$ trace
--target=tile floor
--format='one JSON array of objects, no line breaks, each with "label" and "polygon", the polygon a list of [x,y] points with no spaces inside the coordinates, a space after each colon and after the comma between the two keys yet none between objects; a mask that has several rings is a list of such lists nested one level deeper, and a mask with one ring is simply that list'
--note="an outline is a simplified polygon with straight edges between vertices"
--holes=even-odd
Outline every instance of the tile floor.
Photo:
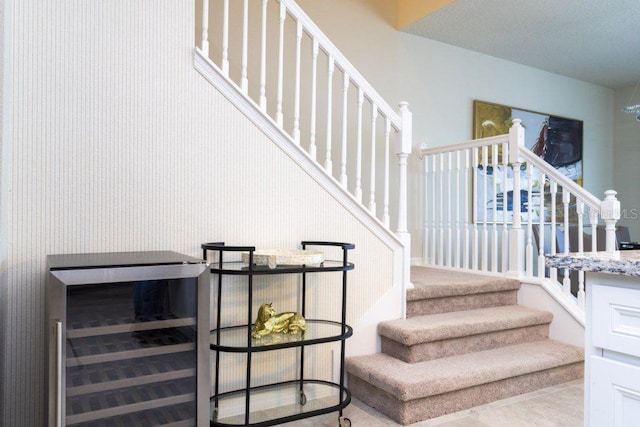
[{"label": "tile floor", "polygon": [[[444,416],[410,425],[412,427],[566,427],[581,427],[583,423],[583,398],[584,392],[583,379],[535,391]],[[388,427],[401,425],[355,399],[344,411],[344,415],[350,419],[353,427]],[[282,427],[338,427],[337,413],[325,415],[282,425]]]}]

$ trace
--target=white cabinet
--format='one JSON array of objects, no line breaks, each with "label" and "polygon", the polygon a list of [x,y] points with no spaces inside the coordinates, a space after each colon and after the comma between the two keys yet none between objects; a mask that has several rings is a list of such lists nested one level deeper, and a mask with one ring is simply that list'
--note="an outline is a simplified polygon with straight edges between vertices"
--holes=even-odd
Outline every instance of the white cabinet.
[{"label": "white cabinet", "polygon": [[587,317],[585,359],[585,427],[637,427],[640,423],[640,278],[619,275],[598,273],[587,273]]},{"label": "white cabinet", "polygon": [[640,367],[597,356],[592,356],[590,361],[591,371],[590,385],[591,389],[591,402],[589,414],[590,425],[596,427],[610,427],[637,426],[640,422]]},{"label": "white cabinet", "polygon": [[621,353],[640,356],[640,288],[634,289],[596,284],[592,287],[593,303],[593,314],[595,321],[592,328],[593,346],[600,348],[607,349]]}]

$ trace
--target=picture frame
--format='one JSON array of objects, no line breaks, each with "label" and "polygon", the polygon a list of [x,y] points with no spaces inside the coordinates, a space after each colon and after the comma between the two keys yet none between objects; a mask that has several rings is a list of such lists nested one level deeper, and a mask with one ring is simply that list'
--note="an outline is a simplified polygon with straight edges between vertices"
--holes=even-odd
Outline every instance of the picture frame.
[{"label": "picture frame", "polygon": [[[554,167],[561,173],[581,186],[583,181],[582,159],[583,149],[583,121],[479,100],[473,100],[473,139],[508,134],[514,118],[521,119],[521,124],[525,129],[525,146]],[[504,222],[504,214],[508,223],[513,222],[513,172],[511,166],[506,169],[506,180],[500,147],[498,165],[487,165],[486,171],[481,155],[473,178],[484,185],[477,185],[477,191],[472,202],[474,207],[474,223],[492,222]],[[534,170],[532,197],[528,200],[528,178],[524,162],[520,171],[521,221],[528,221],[530,215],[533,221],[540,221],[539,205],[541,196],[550,201],[549,183],[545,182],[544,188],[540,188],[538,173]],[[563,213],[560,209],[555,215],[558,220],[563,219]],[[550,221],[551,213],[545,212],[544,222]],[[493,194],[493,180],[497,180],[497,191]],[[489,181],[484,195],[485,181]],[[562,203],[557,203],[558,208],[562,209]]]}]

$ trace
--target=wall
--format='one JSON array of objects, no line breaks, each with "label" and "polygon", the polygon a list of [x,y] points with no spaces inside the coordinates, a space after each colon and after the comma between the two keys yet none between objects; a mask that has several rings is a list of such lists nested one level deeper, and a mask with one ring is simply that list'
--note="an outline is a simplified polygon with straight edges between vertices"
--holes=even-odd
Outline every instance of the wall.
[{"label": "wall", "polygon": [[[602,199],[604,191],[613,186],[613,91],[609,89],[462,49],[395,30],[395,2],[384,0],[297,0],[301,6],[391,105],[407,100],[414,117],[414,148],[425,142],[430,147],[462,142],[471,138],[473,100],[478,99],[578,119],[584,121],[584,187]],[[419,257],[422,252],[419,230],[422,216],[421,164],[416,155],[410,159],[410,202],[410,230],[414,237],[412,243],[412,257]]]},{"label": "wall", "polygon": [[638,185],[640,181],[640,170],[637,166],[640,162],[640,124],[636,119],[635,115],[621,112],[623,107],[640,103],[640,90],[635,86],[616,90],[614,115],[615,119],[614,136],[614,188],[618,193],[618,197],[621,201],[622,217],[619,224],[628,226],[632,240],[636,241],[640,240],[640,209]]},{"label": "wall", "polygon": [[[4,305],[6,305],[2,302],[6,300],[6,288],[1,284],[6,283],[7,278],[6,273],[6,252],[7,244],[5,236],[6,232],[6,221],[7,213],[5,196],[6,188],[5,188],[8,165],[7,157],[5,152],[8,145],[6,136],[7,132],[8,115],[8,111],[6,107],[7,99],[5,87],[8,83],[7,62],[5,58],[9,53],[7,34],[10,28],[5,20],[7,15],[5,11],[6,9],[5,0],[0,0],[0,21],[2,25],[0,29],[0,325],[6,324]],[[4,328],[0,328],[0,382],[4,383],[4,377],[5,355],[6,351],[5,342],[5,332]],[[0,417],[4,412],[4,401],[0,397]]]},{"label": "wall", "polygon": [[[354,324],[391,288],[393,258],[390,251],[253,126],[193,69],[194,2],[179,0],[157,0],[89,2],[21,0],[13,2],[12,104],[13,114],[11,138],[3,142],[3,173],[8,175],[2,183],[3,219],[7,226],[0,243],[2,272],[3,352],[1,391],[4,408],[0,426],[42,426],[45,408],[44,375],[46,329],[44,323],[45,260],[46,254],[141,250],[173,250],[199,257],[201,242],[223,240],[230,244],[294,248],[303,240],[348,240],[357,246],[351,258],[357,266],[349,278],[347,322]],[[316,278],[309,285],[314,304],[309,314],[339,318],[335,275]],[[279,286],[262,286],[256,293],[256,299],[280,300],[283,312],[297,301],[295,278]],[[330,375],[331,355],[322,358],[317,368],[320,375]],[[265,372],[277,362],[273,357],[261,362]]]}]

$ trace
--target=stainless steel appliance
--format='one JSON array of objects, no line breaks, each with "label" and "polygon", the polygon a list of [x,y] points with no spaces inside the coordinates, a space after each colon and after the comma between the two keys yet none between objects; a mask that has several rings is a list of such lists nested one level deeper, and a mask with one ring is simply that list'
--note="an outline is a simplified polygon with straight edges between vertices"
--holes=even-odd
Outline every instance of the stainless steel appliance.
[{"label": "stainless steel appliance", "polygon": [[157,426],[161,425],[182,426],[207,425],[210,390],[209,347],[198,343],[209,343],[209,283],[198,279],[205,268],[205,261],[170,251],[139,252],[51,255],[47,257],[48,277],[47,292],[48,346],[49,361],[48,366],[49,426]]}]

